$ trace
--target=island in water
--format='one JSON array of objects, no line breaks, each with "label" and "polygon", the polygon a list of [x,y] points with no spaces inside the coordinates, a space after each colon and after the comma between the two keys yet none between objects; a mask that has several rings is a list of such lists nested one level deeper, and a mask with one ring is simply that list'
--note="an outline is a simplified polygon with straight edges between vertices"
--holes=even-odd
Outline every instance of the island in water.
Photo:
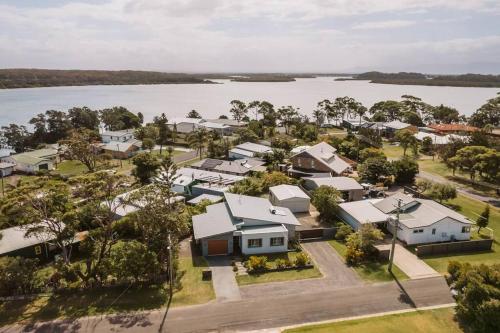
[{"label": "island in water", "polygon": [[387,84],[410,85],[443,86],[466,87],[500,87],[500,75],[465,74],[457,75],[430,75],[419,73],[408,72],[390,73],[385,73],[374,71],[354,75],[349,78],[337,78],[336,81],[361,80],[368,80],[372,83]]}]

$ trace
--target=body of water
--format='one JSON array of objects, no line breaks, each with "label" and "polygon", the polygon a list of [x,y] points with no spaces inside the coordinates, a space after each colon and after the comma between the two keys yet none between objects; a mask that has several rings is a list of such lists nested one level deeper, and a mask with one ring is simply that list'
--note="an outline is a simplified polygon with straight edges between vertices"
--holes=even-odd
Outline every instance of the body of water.
[{"label": "body of water", "polygon": [[299,107],[301,112],[310,115],[318,102],[324,99],[334,99],[341,96],[350,96],[361,102],[368,108],[378,101],[390,99],[399,100],[401,95],[408,94],[422,98],[426,102],[433,105],[444,104],[458,109],[461,114],[470,115],[487,100],[496,96],[499,88],[477,88],[414,86],[375,84],[364,81],[335,81],[330,76],[310,79],[298,79],[294,82],[261,82],[257,83],[247,82],[232,82],[228,80],[217,80],[222,84],[175,84],[153,85],[93,86],[35,88],[0,90],[0,126],[11,123],[26,124],[32,116],[50,109],[66,110],[74,106],[87,106],[93,109],[99,109],[119,105],[124,106],[134,112],[143,112],[146,121],[150,121],[154,116],[164,112],[168,118],[185,116],[192,109],[198,110],[204,118],[216,118],[222,114],[228,114],[230,101],[236,99],[247,102],[255,100],[267,100],[276,106],[289,105]]}]

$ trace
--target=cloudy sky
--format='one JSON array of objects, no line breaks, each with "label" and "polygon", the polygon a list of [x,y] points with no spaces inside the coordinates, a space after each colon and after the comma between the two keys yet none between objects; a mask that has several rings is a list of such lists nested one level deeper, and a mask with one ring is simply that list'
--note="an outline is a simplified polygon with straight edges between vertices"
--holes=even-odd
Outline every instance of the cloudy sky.
[{"label": "cloudy sky", "polygon": [[354,72],[370,70],[397,71],[418,71],[432,73],[452,73],[475,72],[500,74],[500,0],[84,0],[76,1],[54,0],[0,0],[0,68],[24,67],[76,69],[133,69],[184,72]]}]

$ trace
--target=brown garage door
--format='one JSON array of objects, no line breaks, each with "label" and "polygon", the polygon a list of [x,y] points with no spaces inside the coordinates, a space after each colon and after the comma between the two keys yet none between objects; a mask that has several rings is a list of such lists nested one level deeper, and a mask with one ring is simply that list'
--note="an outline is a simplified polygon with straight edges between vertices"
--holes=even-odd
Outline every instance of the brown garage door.
[{"label": "brown garage door", "polygon": [[227,254],[228,250],[228,241],[226,240],[209,240],[208,243],[208,255],[220,255]]}]

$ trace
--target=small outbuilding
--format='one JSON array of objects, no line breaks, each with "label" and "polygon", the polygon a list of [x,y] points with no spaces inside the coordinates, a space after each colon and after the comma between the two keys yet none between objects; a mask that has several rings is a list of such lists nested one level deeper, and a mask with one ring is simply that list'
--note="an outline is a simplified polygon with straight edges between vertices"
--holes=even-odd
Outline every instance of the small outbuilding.
[{"label": "small outbuilding", "polygon": [[356,201],[362,199],[364,194],[364,189],[354,178],[339,176],[341,177],[308,177],[302,178],[305,180],[304,187],[308,190],[314,190],[321,186],[327,186],[332,187],[338,190],[341,194],[344,201]]},{"label": "small outbuilding", "polygon": [[309,211],[310,201],[310,197],[303,191],[297,186],[283,184],[283,185],[274,186],[270,188],[270,201],[273,205],[290,209],[290,211],[294,213],[307,212]]}]

